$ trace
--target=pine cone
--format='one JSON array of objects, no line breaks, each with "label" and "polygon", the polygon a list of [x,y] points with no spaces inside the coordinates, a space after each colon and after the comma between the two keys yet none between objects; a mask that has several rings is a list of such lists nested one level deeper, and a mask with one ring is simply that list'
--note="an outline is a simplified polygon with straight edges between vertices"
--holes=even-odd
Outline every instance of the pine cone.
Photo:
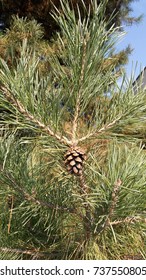
[{"label": "pine cone", "polygon": [[83,163],[86,158],[85,152],[80,148],[76,148],[78,147],[69,149],[65,155],[65,164],[67,169],[71,174],[80,175],[82,174]]}]

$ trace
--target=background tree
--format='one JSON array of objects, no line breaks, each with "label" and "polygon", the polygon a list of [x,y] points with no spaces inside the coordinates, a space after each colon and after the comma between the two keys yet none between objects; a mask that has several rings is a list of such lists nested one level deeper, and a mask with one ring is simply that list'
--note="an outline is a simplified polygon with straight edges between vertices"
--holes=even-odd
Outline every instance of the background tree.
[{"label": "background tree", "polygon": [[[0,106],[4,109],[1,121],[2,130],[0,156],[0,211],[1,219],[0,228],[1,232],[0,249],[2,258],[47,259],[106,259],[145,258],[145,229],[146,221],[145,212],[146,208],[145,201],[146,197],[145,184],[146,180],[145,171],[146,155],[139,147],[140,141],[132,136],[127,138],[124,134],[118,134],[117,131],[124,128],[131,120],[135,125],[144,121],[146,105],[143,91],[139,89],[135,96],[132,84],[132,79],[124,86],[125,75],[120,88],[113,73],[115,67],[109,67],[106,72],[101,71],[104,59],[109,57],[118,35],[117,29],[112,26],[109,30],[104,15],[104,4],[97,7],[95,1],[90,21],[90,14],[83,19],[78,9],[78,18],[76,22],[76,13],[70,9],[65,0],[62,4],[62,11],[56,10],[54,17],[61,31],[57,36],[60,53],[52,52],[49,57],[49,64],[52,70],[43,74],[40,70],[41,61],[35,48],[24,38],[23,43],[19,45],[19,55],[12,65],[8,65],[7,61],[1,58],[0,79]],[[91,120],[84,119],[84,114],[89,107],[90,101],[95,103],[94,109]],[[60,63],[60,55],[63,55],[69,74]],[[25,130],[32,131],[27,135],[19,136]],[[104,95],[105,102],[99,102]]]},{"label": "background tree", "polygon": [[[25,2],[21,0],[16,0],[15,2],[10,0],[1,0],[0,11],[4,16],[7,22],[9,22],[11,15],[18,15],[21,17],[35,18],[38,22],[43,23],[44,28],[46,25],[46,35],[49,36],[56,31],[57,26],[59,27],[58,23],[53,20],[50,14],[54,9],[54,5],[61,10],[60,1],[56,0],[51,1],[41,0],[34,1],[32,0],[26,0]],[[111,20],[110,24],[114,24],[117,26],[122,26],[122,23],[131,24],[139,21],[142,17],[131,17],[129,12],[132,12],[131,3],[135,0],[110,0],[112,1],[107,1],[107,3],[105,11],[105,15],[107,20],[111,17],[111,14],[113,14],[113,23]],[[80,8],[81,15],[84,15],[84,10],[83,6],[79,0],[68,1],[71,3],[71,7],[77,10],[77,4]],[[91,0],[84,0],[83,3],[88,8],[92,2]],[[96,0],[98,5],[104,1]]]}]

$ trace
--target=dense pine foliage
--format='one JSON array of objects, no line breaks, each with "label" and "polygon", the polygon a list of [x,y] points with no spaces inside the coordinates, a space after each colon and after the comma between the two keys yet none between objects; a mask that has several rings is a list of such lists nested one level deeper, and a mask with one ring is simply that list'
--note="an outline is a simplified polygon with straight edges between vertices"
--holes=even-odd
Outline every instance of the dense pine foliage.
[{"label": "dense pine foliage", "polygon": [[0,259],[110,259],[145,258],[146,202],[146,176],[145,172],[146,156],[141,146],[141,135],[128,134],[122,133],[130,124],[135,130],[144,124],[146,105],[144,91],[139,87],[135,95],[132,84],[134,79],[127,80],[122,72],[123,83],[119,86],[117,82],[117,66],[111,62],[114,48],[117,41],[123,34],[119,28],[111,24],[111,19],[107,20],[105,14],[107,2],[98,6],[94,0],[90,11],[84,7],[86,16],[82,17],[80,10],[71,9],[66,1],[61,1],[62,10],[56,9],[52,16],[60,29],[53,41],[49,42],[43,39],[44,30],[37,21],[24,18],[14,17],[11,27],[0,38],[3,50],[0,61],[0,126],[1,130],[0,141],[0,228],[1,232],[0,247]]}]

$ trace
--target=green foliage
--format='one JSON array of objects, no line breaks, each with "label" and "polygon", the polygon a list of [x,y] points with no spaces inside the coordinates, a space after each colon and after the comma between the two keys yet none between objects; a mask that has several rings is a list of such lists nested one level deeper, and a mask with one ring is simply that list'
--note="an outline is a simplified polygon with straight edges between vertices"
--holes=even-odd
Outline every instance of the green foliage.
[{"label": "green foliage", "polygon": [[[89,157],[85,169],[86,180],[90,190],[88,197],[88,202],[90,205],[92,218],[90,232],[91,234],[90,239],[86,240],[86,233],[84,227],[84,201],[80,193],[81,191],[78,181],[74,178],[67,174],[60,158],[61,151],[46,145],[39,147],[29,144],[24,143],[21,139],[17,140],[10,135],[1,146],[1,163],[3,162],[1,169],[0,181],[1,189],[0,193],[1,199],[1,216],[3,223],[1,230],[4,234],[3,243],[12,248],[19,248],[23,251],[27,249],[32,250],[32,257],[34,252],[38,250],[38,258],[56,259],[119,259],[124,257],[129,254],[139,255],[144,246],[143,241],[144,237],[145,225],[143,222],[145,219],[145,168],[146,156],[135,145],[128,147],[114,143],[109,149],[108,155],[105,159],[108,164],[101,165],[98,159],[100,154],[95,155],[95,149]],[[117,198],[117,202],[113,210],[109,225],[105,226],[112,204],[112,195],[114,190],[114,186],[119,177],[122,183]],[[10,230],[8,235],[7,226],[9,219],[8,196],[13,196],[14,200]],[[27,255],[23,254],[24,259]]]},{"label": "green foliage", "polygon": [[[25,40],[22,47],[21,56],[17,63],[15,71],[9,69],[6,63],[2,60],[1,80],[8,90],[14,89],[13,98],[18,98],[22,106],[28,110],[36,120],[32,120],[35,124],[41,121],[46,125],[50,124],[56,131],[58,129],[60,133],[66,133],[64,122],[73,118],[77,109],[77,104],[81,105],[78,111],[78,118],[81,122],[89,108],[91,102],[94,100],[94,105],[92,114],[91,131],[86,129],[90,122],[85,123],[85,130],[84,134],[96,135],[96,133],[103,126],[109,127],[115,123],[121,124],[126,123],[126,120],[138,116],[145,107],[143,92],[142,91],[135,95],[130,82],[125,94],[123,86],[119,89],[114,74],[114,65],[111,65],[106,72],[102,72],[103,63],[105,58],[110,57],[110,52],[118,35],[117,30],[112,28],[106,32],[106,24],[104,20],[101,23],[100,7],[98,7],[91,22],[87,19],[82,22],[80,16],[76,25],[75,14],[69,10],[64,5],[64,12],[66,15],[66,20],[62,13],[56,14],[56,19],[62,28],[63,38],[59,35],[58,39],[60,47],[59,58],[63,52],[66,56],[67,72],[62,66],[58,57],[58,53],[50,54],[49,61],[51,71],[48,73],[47,77],[40,77],[38,68],[41,63],[32,49],[27,46],[27,41]],[[11,106],[11,113],[14,109],[14,118],[12,112],[10,123],[15,123],[15,112],[14,106],[9,104],[5,103],[4,107],[8,110],[7,106]],[[98,97],[102,97],[105,95],[105,101],[103,104],[99,103]],[[30,115],[28,124],[24,124],[31,127],[32,119]],[[80,131],[77,131],[78,135],[85,137]],[[16,114],[20,115],[19,108]],[[138,107],[142,108],[138,112]],[[104,93],[108,92],[107,97]],[[16,122],[19,123],[19,117]],[[58,88],[55,87],[56,82]]]},{"label": "green foliage", "polygon": [[[113,64],[103,73],[103,63],[108,59],[117,39],[121,35],[120,31],[113,27],[107,30],[107,24],[103,16],[104,5],[94,6],[92,20],[82,18],[78,9],[78,22],[74,11],[71,11],[66,1],[62,1],[62,13],[57,9],[54,16],[61,29],[57,39],[60,46],[58,52],[51,53],[49,57],[50,71],[44,75],[39,71],[40,60],[35,49],[30,44],[26,38],[20,46],[20,55],[10,67],[4,59],[0,59],[0,95],[1,121],[0,176],[0,196],[1,238],[0,248],[4,247],[11,253],[16,253],[18,257],[26,259],[123,259],[130,254],[128,258],[137,255],[144,259],[146,216],[145,201],[146,197],[145,186],[146,177],[145,172],[146,156],[139,144],[131,134],[131,141],[123,134],[118,135],[118,131],[122,131],[131,122],[136,125],[145,121],[145,111],[146,107],[144,95],[142,89],[135,94],[132,86],[133,80],[127,81],[123,75],[123,84],[119,87],[114,76],[115,70]],[[77,176],[68,172],[64,160],[65,152],[75,148],[84,149],[86,156],[81,174]],[[90,104],[94,104],[90,122],[86,119],[85,115],[90,108]],[[65,65],[61,66],[60,59],[61,55],[64,59]]]},{"label": "green foliage", "polygon": [[0,251],[0,260],[20,260],[21,259],[21,255],[18,251],[18,253],[14,251],[13,253],[13,250],[6,250],[8,249],[4,250],[4,248],[1,253]]}]

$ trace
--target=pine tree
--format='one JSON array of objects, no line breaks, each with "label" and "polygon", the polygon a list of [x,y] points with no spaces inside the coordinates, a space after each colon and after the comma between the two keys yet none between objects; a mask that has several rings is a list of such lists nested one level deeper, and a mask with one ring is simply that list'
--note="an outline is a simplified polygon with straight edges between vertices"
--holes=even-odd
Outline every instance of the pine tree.
[{"label": "pine tree", "polygon": [[[58,22],[54,21],[49,13],[53,11],[55,5],[61,11],[61,6],[60,1],[56,0],[49,1],[47,0],[26,0],[25,2],[22,0],[15,0],[15,2],[10,0],[0,0],[0,11],[6,21],[9,22],[11,15],[18,15],[21,17],[25,17],[34,18],[38,21],[42,23],[46,28],[47,33],[49,34],[53,33],[56,28],[58,29]],[[134,0],[111,0],[107,2],[105,13],[105,16],[108,20],[112,14],[114,15],[113,20],[109,23],[117,26],[121,26],[123,21],[127,24],[131,24],[135,22],[138,23],[142,16],[137,17],[133,17],[129,14],[133,11],[131,5]],[[84,0],[82,1],[78,0],[69,1],[70,6],[74,8],[76,12],[77,17],[77,6],[79,6],[81,16],[85,15],[84,10],[82,3],[83,2],[87,9],[91,4],[93,0]],[[96,0],[97,4],[102,4],[103,0]],[[49,31],[48,29],[49,26]]]},{"label": "pine tree", "polygon": [[[143,91],[139,89],[135,96],[132,84],[132,78],[129,82],[123,75],[123,82],[120,88],[114,75],[114,66],[108,67],[107,71],[103,72],[103,61],[109,57],[112,49],[121,33],[119,29],[112,26],[107,30],[108,23],[104,15],[105,6],[93,3],[92,20],[88,17],[82,18],[79,9],[77,22],[75,11],[70,9],[67,1],[61,1],[62,13],[57,8],[53,16],[61,30],[57,39],[60,45],[59,54],[54,52],[49,56],[50,72],[43,74],[39,69],[41,62],[36,50],[25,39],[19,45],[20,54],[11,66],[1,57],[0,80],[0,107],[4,109],[1,118],[0,180],[0,209],[1,221],[0,228],[1,232],[0,249],[2,258],[45,259],[108,259],[145,258],[145,228],[146,222],[145,201],[146,197],[145,184],[146,178],[145,171],[146,155],[140,147],[140,140],[132,136],[126,136],[118,131],[126,126],[130,121],[137,125],[145,120],[145,100]],[[90,103],[94,103],[94,108],[89,120],[85,117]],[[67,70],[60,63],[60,56],[63,56]]]}]

